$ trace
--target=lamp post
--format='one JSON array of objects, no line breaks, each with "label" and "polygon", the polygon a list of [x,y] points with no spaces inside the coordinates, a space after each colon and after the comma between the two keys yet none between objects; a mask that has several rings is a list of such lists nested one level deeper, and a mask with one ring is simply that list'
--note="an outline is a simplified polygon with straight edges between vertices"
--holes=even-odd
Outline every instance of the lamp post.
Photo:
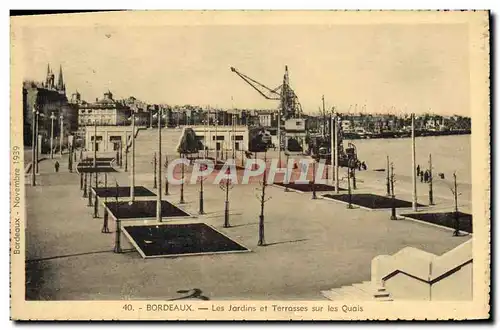
[{"label": "lamp post", "polygon": [[123,149],[121,138],[120,137],[119,146],[119,154],[118,159],[119,167],[122,168]]},{"label": "lamp post", "polygon": [[338,115],[335,115],[334,118],[334,158],[335,164],[334,168],[335,190],[336,193],[339,193],[339,143],[338,138],[339,140],[339,134],[338,129],[339,119]]},{"label": "lamp post", "polygon": [[54,120],[56,119],[56,115],[55,117],[54,112],[52,112],[50,117],[51,121],[51,127],[50,144],[50,156],[52,160],[53,158],[53,144],[54,126]]},{"label": "lamp post", "polygon": [[218,160],[218,136],[217,132],[218,122],[218,113],[216,108],[215,110],[215,122],[214,120],[215,128],[215,166],[217,166]]},{"label": "lamp post", "polygon": [[154,180],[153,189],[156,189],[157,187],[157,168],[156,170],[157,166],[156,152],[154,152],[153,161],[152,160],[153,168]]},{"label": "lamp post", "polygon": [[329,131],[330,135],[330,146],[331,144],[330,151],[330,163],[332,171],[331,176],[330,182],[334,184],[335,172],[334,148],[336,149],[335,143],[335,139],[334,134],[335,134],[334,129],[334,121],[333,110],[334,110],[332,107],[332,111],[330,115],[330,127]]},{"label": "lamp post", "polygon": [[[157,193],[156,214],[156,221],[158,222],[162,222],[162,192],[161,194],[162,186],[161,179],[162,175],[161,170],[161,166],[158,166],[158,180]],[[160,108],[157,114],[158,118],[158,132],[157,136],[158,140],[158,158],[160,163],[161,161],[161,121],[162,111]]]},{"label": "lamp post", "polygon": [[417,183],[416,172],[416,157],[415,136],[415,116],[412,112],[411,117],[411,131],[412,153],[412,176],[413,190],[412,207],[413,211],[417,211],[417,186],[416,181]]},{"label": "lamp post", "polygon": [[284,184],[285,185],[284,192],[289,192],[289,188],[288,187],[289,183],[290,183],[288,179],[289,173],[288,165],[289,161],[289,155],[288,151],[285,151],[286,157],[286,168]]},{"label": "lamp post", "polygon": [[453,173],[454,181],[454,190],[453,188],[454,198],[455,208],[454,212],[455,222],[455,226],[456,226],[453,236],[459,236],[460,234],[460,225],[459,218],[458,203],[457,196],[458,198],[457,183],[456,176],[456,172]]},{"label": "lamp post", "polygon": [[83,194],[82,197],[86,198],[87,196],[87,173],[85,173],[84,176]]},{"label": "lamp post", "polygon": [[433,184],[432,165],[432,157],[430,153],[429,156],[429,195],[429,205],[434,205],[433,198]]},{"label": "lamp post", "polygon": [[[281,109],[278,109],[278,113],[277,118],[278,121],[277,126],[278,147],[278,165],[280,169],[281,167]],[[283,102],[283,107],[285,107],[285,105]]]},{"label": "lamp post", "polygon": [[70,144],[68,144],[68,169],[70,173],[72,173],[73,161],[73,146]]},{"label": "lamp post", "polygon": [[236,115],[234,114],[232,114],[232,151],[232,157],[234,161],[236,158],[236,138],[235,134],[236,124]]},{"label": "lamp post", "polygon": [[[94,218],[98,218],[98,196],[97,192],[98,184],[97,160],[97,122],[98,121],[94,120],[94,154],[93,165],[95,173],[95,190],[94,195],[95,193],[94,204]],[[89,197],[91,193],[91,190],[89,190]]]},{"label": "lamp post", "polygon": [[128,172],[128,141],[126,142],[125,151],[125,167],[124,171],[127,172]]},{"label": "lamp post", "polygon": [[[200,177],[200,184],[199,201],[199,214],[204,214],[204,206],[203,189],[203,184],[204,178],[202,177]],[[207,169],[206,168],[206,166],[204,163],[203,165],[203,170]]]},{"label": "lamp post", "polygon": [[153,127],[153,108],[148,109],[151,111],[149,111],[150,113],[150,129],[154,128]]},{"label": "lamp post", "polygon": [[91,191],[92,181],[92,177],[91,173],[89,173],[88,184],[87,192],[88,202],[87,206],[89,207],[92,206],[92,196]]},{"label": "lamp post", "polygon": [[35,153],[35,164],[36,174],[40,173],[39,172],[39,152],[41,152],[42,146],[42,140],[40,136],[39,135],[39,130],[40,122],[39,124],[40,117],[45,117],[45,115],[44,114],[37,110],[36,115],[35,128],[36,136],[36,140],[35,144],[36,148]]},{"label": "lamp post", "polygon": [[226,177],[223,182],[222,181],[219,185],[220,189],[224,191],[225,192],[225,196],[224,223],[224,228],[228,228],[230,227],[229,220],[229,192],[234,186],[231,182],[230,177],[229,179],[230,172],[226,172]]},{"label": "lamp post", "polygon": [[64,134],[63,129],[64,131],[63,120],[63,114],[61,114],[60,117],[60,149],[60,155],[62,158],[63,141]]},{"label": "lamp post", "polygon": [[[165,195],[168,196],[169,194],[169,186],[168,175],[166,175],[165,178]],[[168,173],[167,169],[168,169],[169,162],[168,161],[168,155],[165,155],[165,167],[166,173]],[[161,182],[160,185],[161,187]]]},{"label": "lamp post", "polygon": [[121,224],[120,220],[118,216],[118,189],[119,187],[117,182],[116,181],[115,198],[115,210],[114,214],[116,222],[115,240],[114,253],[120,253],[122,252],[120,238],[121,240]]},{"label": "lamp post", "polygon": [[204,130],[204,159],[206,159],[208,155],[208,147],[207,132],[207,128],[208,118],[204,120],[203,119],[203,123],[205,127]]},{"label": "lamp post", "polygon": [[313,159],[313,165],[312,182],[312,199],[317,199],[316,190],[316,185],[315,183],[316,179],[315,175],[316,169],[316,161],[317,160]]},{"label": "lamp post", "polygon": [[386,173],[386,182],[387,196],[389,196],[391,195],[390,180],[390,167],[389,156],[386,156]]},{"label": "lamp post", "polygon": [[38,112],[36,108],[36,106],[34,106],[32,112],[32,122],[31,126],[32,130],[32,157],[31,180],[32,186],[36,186],[36,176],[35,172],[36,162],[36,154],[37,142],[36,135],[37,137],[36,128],[36,123],[38,119]]},{"label": "lamp post", "polygon": [[131,176],[130,197],[130,201],[132,204],[135,200],[135,115],[133,112],[131,117],[132,135],[132,151],[131,172]]},{"label": "lamp post", "polygon": [[[184,166],[184,162],[182,162],[181,167],[181,182],[180,195],[180,199],[179,204],[183,204],[185,203],[184,198],[184,170],[185,172]],[[180,155],[181,158],[184,158],[184,154],[182,152]]]}]

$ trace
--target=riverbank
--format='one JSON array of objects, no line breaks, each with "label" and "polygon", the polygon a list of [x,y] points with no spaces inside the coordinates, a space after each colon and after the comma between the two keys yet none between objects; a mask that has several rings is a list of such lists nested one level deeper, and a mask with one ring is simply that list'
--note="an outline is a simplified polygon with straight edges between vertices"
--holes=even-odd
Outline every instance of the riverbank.
[{"label": "riverbank", "polygon": [[[344,139],[356,140],[359,139],[383,139],[400,138],[404,138],[411,137],[411,132],[401,131],[399,132],[387,131],[385,132],[376,133],[372,132],[359,133],[353,132],[344,132],[343,135]],[[467,130],[456,130],[440,131],[418,130],[415,131],[415,137],[438,136],[466,135],[471,135],[471,130],[469,129]]]}]

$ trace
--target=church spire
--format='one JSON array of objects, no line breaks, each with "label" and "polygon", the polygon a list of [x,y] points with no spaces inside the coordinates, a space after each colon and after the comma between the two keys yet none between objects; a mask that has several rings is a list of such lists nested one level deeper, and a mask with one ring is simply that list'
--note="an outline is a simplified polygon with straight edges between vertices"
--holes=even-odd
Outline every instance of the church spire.
[{"label": "church spire", "polygon": [[63,91],[65,88],[63,77],[62,69],[62,65],[60,65],[59,76],[58,75],[57,89],[61,91]]},{"label": "church spire", "polygon": [[47,71],[45,85],[48,86],[49,86],[50,76],[50,65],[48,62],[47,67]]}]

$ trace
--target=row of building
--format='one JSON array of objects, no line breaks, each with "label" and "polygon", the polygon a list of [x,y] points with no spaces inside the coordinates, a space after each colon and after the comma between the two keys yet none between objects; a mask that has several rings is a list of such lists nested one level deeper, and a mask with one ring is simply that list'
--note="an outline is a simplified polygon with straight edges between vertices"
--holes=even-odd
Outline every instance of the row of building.
[{"label": "row of building", "polygon": [[[27,81],[23,82],[24,145],[31,145],[33,121],[33,109],[37,109],[40,114],[39,119],[39,133],[47,142],[53,125],[54,136],[59,136],[61,127],[64,131],[64,136],[71,134],[76,137],[76,141],[84,139],[85,130],[86,126],[127,126],[131,124],[131,117],[134,113],[136,126],[151,127],[156,126],[159,111],[163,114],[164,125],[172,127],[214,125],[225,126],[267,127],[274,136],[278,123],[278,114],[277,110],[239,109],[218,109],[193,105],[173,106],[162,104],[149,104],[132,96],[128,98],[116,100],[110,90],[103,93],[103,97],[92,102],[86,102],[78,91],[72,93],[68,100],[67,96],[62,67],[59,68],[57,82],[52,69],[48,65],[46,78],[43,82]],[[389,114],[361,114],[342,114],[342,130],[347,133],[379,133],[385,131],[396,131],[407,130],[411,123],[409,115],[398,116]],[[457,116],[445,117],[428,114],[417,116],[415,121],[417,130],[448,130],[470,129],[470,118]],[[329,129],[329,116],[305,114],[303,118],[305,122],[305,128],[308,132],[321,134]],[[50,118],[52,114],[59,120],[55,126]]]}]

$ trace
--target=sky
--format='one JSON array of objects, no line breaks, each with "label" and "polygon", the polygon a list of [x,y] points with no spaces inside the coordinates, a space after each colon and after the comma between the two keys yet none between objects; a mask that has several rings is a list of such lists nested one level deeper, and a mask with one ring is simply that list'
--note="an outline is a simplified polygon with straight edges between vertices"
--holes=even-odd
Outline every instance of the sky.
[{"label": "sky", "polygon": [[468,30],[465,24],[336,24],[242,25],[181,25],[129,26],[104,22],[74,26],[25,26],[14,42],[23,43],[23,79],[44,80],[48,62],[56,75],[62,65],[68,96],[77,89],[86,101],[93,101],[109,89],[117,99],[132,96],[149,103],[208,105],[229,108],[276,108],[279,102],[266,100],[230,70],[231,66],[254,79],[272,88],[281,84],[285,66],[288,65],[291,83],[306,113],[318,112],[324,94],[327,110],[334,106],[340,113],[365,108],[367,112],[431,112],[446,115],[455,114],[469,116],[469,97],[470,83]]}]

